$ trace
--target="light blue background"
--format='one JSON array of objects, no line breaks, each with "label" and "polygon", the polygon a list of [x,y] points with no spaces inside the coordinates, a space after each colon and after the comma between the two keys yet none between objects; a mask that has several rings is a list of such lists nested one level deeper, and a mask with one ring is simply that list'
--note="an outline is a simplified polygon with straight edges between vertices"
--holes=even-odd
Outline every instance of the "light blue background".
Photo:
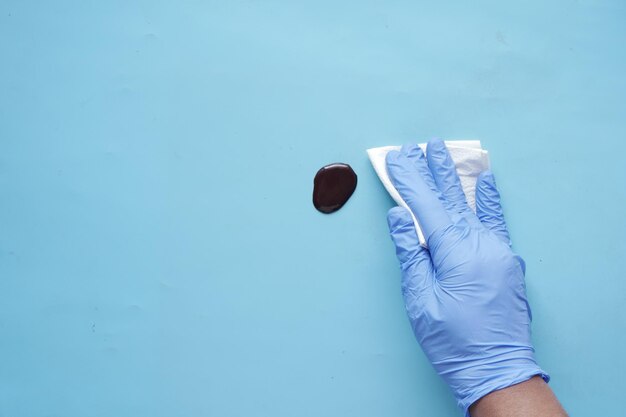
[{"label": "light blue background", "polygon": [[[368,147],[424,140],[432,136],[481,139],[490,151],[516,250],[526,258],[529,299],[534,310],[534,339],[540,364],[553,375],[552,387],[572,415],[623,415],[626,338],[625,174],[626,130],[626,3],[619,1],[451,2],[244,2],[0,1],[0,416],[132,416],[457,416],[453,399],[431,368],[413,338],[403,310],[396,261],[384,218],[391,203],[365,157]],[[312,178],[319,166],[338,161],[350,163],[360,176],[357,191],[342,211],[326,217],[312,209]]]}]

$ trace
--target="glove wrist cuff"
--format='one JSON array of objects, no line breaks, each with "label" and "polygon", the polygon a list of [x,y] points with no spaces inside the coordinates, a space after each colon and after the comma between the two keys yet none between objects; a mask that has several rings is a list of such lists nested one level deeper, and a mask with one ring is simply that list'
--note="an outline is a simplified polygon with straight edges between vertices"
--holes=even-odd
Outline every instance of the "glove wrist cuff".
[{"label": "glove wrist cuff", "polygon": [[526,351],[509,352],[487,359],[482,359],[476,364],[457,369],[454,376],[448,374],[449,378],[445,375],[441,375],[446,379],[454,393],[459,406],[464,412],[464,416],[469,417],[469,407],[475,402],[489,393],[526,381],[535,376],[541,376],[547,383],[550,379],[549,375],[539,367],[534,358],[532,348]]},{"label": "glove wrist cuff", "polygon": [[490,382],[477,391],[472,395],[464,399],[458,401],[458,404],[463,411],[465,417],[471,417],[469,411],[470,406],[481,398],[495,391],[507,388],[514,385],[527,381],[536,376],[540,376],[546,383],[550,381],[550,376],[537,366],[536,368],[520,369],[515,372],[505,376],[502,376]]}]

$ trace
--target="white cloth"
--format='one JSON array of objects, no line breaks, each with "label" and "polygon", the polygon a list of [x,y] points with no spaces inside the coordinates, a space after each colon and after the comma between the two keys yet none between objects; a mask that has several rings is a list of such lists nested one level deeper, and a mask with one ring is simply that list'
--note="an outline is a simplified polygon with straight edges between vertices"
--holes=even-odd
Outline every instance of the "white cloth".
[{"label": "white cloth", "polygon": [[[490,164],[487,150],[482,149],[480,141],[476,140],[466,140],[462,141],[446,141],[445,143],[451,157],[455,164],[469,207],[475,211],[475,189],[477,177],[480,172],[489,169]],[[398,192],[393,185],[389,177],[387,172],[385,159],[388,152],[392,150],[399,150],[401,146],[385,146],[366,150],[377,175],[390,195],[397,204],[411,211],[407,204],[403,201]],[[416,228],[419,240],[422,246],[426,247],[426,241],[424,237],[415,214],[411,212]],[[423,151],[427,153],[426,144],[419,144]]]}]

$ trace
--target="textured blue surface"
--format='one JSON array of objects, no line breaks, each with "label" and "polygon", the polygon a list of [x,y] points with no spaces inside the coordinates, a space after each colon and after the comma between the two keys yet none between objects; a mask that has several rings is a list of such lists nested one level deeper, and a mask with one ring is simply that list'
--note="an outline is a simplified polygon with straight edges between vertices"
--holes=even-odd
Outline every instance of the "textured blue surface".
[{"label": "textured blue surface", "polygon": [[[572,415],[622,415],[623,379],[626,369],[625,155],[626,151],[626,7],[622,1],[488,2],[312,2],[307,5],[271,2],[37,2],[0,1],[0,398],[0,416],[397,416],[457,416],[452,397],[431,369],[412,336],[401,302],[398,268],[384,217],[391,203],[366,160],[365,148],[421,140],[436,135],[448,138],[480,138],[491,153],[515,247],[527,260],[527,284],[534,315],[534,339],[540,364],[552,374],[554,389]],[[359,174],[358,190],[343,210],[327,217],[311,207],[312,177],[321,165],[337,161],[349,162]]]}]

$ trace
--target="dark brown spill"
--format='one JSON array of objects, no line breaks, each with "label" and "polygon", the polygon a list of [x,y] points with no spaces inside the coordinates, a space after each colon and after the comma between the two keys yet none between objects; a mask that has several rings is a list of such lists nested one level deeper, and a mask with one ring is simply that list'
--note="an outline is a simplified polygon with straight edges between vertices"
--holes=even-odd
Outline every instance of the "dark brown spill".
[{"label": "dark brown spill", "polygon": [[353,193],[357,184],[357,175],[349,165],[341,163],[335,163],[325,166],[320,169],[315,176],[314,180],[313,203],[316,209],[321,212],[327,214],[332,213],[338,210],[346,203]]}]

